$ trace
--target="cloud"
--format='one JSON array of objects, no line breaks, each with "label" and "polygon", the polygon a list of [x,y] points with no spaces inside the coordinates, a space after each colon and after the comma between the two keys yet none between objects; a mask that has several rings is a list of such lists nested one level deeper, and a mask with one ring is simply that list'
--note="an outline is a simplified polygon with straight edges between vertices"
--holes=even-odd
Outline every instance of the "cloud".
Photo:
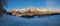
[{"label": "cloud", "polygon": [[46,4],[47,8],[52,8],[52,6],[57,2],[53,0],[52,2],[52,0],[48,0],[47,2],[46,0]]}]

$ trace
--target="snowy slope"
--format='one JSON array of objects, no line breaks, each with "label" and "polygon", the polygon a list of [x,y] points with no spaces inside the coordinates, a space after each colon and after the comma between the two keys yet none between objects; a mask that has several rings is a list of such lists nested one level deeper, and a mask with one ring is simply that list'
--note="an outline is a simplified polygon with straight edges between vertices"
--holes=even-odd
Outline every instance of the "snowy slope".
[{"label": "snowy slope", "polygon": [[4,14],[2,18],[1,20],[0,18],[0,26],[60,26],[60,15],[47,16],[42,16],[44,17],[40,16],[41,17],[43,18],[38,18],[38,16],[36,16],[33,18],[28,19],[30,18],[24,18],[13,16],[9,16],[11,15]]}]

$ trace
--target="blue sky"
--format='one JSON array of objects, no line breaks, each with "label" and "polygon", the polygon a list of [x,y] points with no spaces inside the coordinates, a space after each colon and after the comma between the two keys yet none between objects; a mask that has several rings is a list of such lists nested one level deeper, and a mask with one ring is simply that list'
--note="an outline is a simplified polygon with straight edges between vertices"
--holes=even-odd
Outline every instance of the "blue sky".
[{"label": "blue sky", "polygon": [[38,8],[42,8],[53,7],[53,8],[56,7],[60,7],[60,0],[8,0],[8,4],[7,2],[8,6],[9,7],[5,9],[8,10],[16,8],[21,8],[19,9],[23,8],[26,8],[32,6]]}]

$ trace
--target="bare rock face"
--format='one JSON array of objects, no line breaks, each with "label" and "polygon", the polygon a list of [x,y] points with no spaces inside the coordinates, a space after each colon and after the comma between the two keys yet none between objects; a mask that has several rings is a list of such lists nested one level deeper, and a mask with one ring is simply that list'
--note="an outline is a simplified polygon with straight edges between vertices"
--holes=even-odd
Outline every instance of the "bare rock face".
[{"label": "bare rock face", "polygon": [[33,7],[30,7],[23,10],[19,9],[17,9],[11,10],[7,12],[9,14],[15,16],[30,16],[39,15],[50,14],[54,14],[55,12],[50,11],[47,9],[37,9]]}]

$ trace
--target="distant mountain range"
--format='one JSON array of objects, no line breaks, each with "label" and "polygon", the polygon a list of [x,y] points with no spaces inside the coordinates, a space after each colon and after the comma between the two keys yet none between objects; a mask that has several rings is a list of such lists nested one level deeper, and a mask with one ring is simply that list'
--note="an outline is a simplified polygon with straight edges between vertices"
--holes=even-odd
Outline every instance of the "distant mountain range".
[{"label": "distant mountain range", "polygon": [[7,14],[9,14],[15,16],[31,16],[38,15],[42,15],[49,14],[47,15],[51,14],[55,14],[59,12],[54,12],[48,9],[39,9],[32,7],[28,7],[30,8],[18,9],[13,9],[8,11]]}]

